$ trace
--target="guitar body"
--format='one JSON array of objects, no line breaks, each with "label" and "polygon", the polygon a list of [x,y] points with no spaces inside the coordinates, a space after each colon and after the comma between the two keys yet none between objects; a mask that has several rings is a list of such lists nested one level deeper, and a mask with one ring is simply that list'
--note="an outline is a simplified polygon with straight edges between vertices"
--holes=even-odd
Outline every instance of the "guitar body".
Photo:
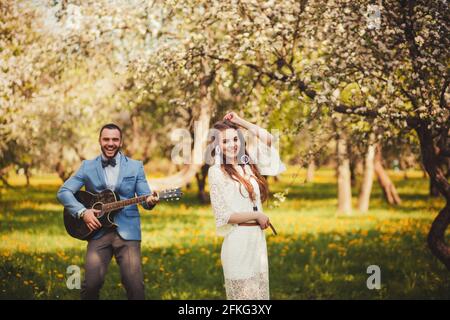
[{"label": "guitar body", "polygon": [[[88,209],[93,208],[93,209],[102,210],[103,204],[113,203],[119,200],[118,194],[108,189],[106,189],[99,193],[95,194],[85,191],[79,191],[74,194],[75,198]],[[67,232],[73,237],[82,240],[88,240],[95,236],[95,235],[101,228],[91,232],[83,220],[74,217],[64,208],[64,224]],[[121,210],[114,210],[116,211],[106,212],[97,217],[103,228],[112,228],[117,226],[114,223],[114,216]]]},{"label": "guitar body", "polygon": [[[79,191],[74,194],[75,198],[88,209],[98,209],[101,213],[97,217],[102,226],[101,228],[91,232],[83,220],[73,217],[65,208],[63,214],[64,224],[68,234],[75,238],[82,240],[88,240],[95,236],[98,231],[104,228],[114,228],[118,226],[114,223],[115,216],[126,206],[132,205],[143,202],[150,195],[145,195],[129,199],[120,200],[119,195],[110,189],[106,189],[101,192],[96,194],[85,191]],[[181,188],[162,190],[158,196],[159,200],[164,200],[168,201],[179,200],[182,195]]]}]

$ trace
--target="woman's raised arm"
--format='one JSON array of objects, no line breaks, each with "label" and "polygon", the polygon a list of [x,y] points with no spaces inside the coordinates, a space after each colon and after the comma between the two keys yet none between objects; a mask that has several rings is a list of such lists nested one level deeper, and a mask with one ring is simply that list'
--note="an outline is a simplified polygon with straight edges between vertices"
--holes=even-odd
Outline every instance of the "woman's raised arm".
[{"label": "woman's raised arm", "polygon": [[267,130],[249,122],[245,120],[240,117],[234,112],[229,112],[224,116],[224,120],[227,120],[232,122],[248,130],[254,134],[262,141],[268,146],[270,147],[272,143],[274,138],[273,137]]}]

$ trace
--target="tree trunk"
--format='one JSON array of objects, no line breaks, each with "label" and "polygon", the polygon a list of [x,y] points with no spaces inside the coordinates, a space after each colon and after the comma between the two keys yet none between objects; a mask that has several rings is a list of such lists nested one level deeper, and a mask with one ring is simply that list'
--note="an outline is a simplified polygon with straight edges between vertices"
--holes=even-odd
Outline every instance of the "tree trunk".
[{"label": "tree trunk", "polygon": [[430,130],[426,128],[426,125],[415,128],[418,135],[420,143],[422,160],[425,169],[435,185],[446,200],[446,204],[436,217],[431,226],[427,239],[430,250],[447,268],[450,272],[450,246],[447,245],[445,239],[445,233],[450,223],[450,183],[439,165],[439,160]]},{"label": "tree trunk", "polygon": [[204,164],[201,168],[199,172],[196,173],[196,178],[198,186],[198,197],[201,203],[204,204],[208,203],[208,197],[205,190],[206,180],[208,172],[209,166],[208,164]]},{"label": "tree trunk", "polygon": [[31,166],[29,165],[25,165],[24,168],[24,173],[26,177],[26,186],[28,187],[30,186],[31,172],[30,168]]},{"label": "tree trunk", "polygon": [[54,168],[60,179],[64,182],[71,176],[72,172],[73,171],[67,171],[67,169],[64,165],[62,160],[63,158],[63,154],[64,150],[62,146],[61,146],[59,150],[59,154],[57,155],[57,159],[58,159],[54,166]]},{"label": "tree trunk", "polygon": [[[441,170],[447,179],[450,177],[450,163],[449,165],[450,160],[448,159],[439,159],[438,165]],[[439,197],[440,193],[438,187],[433,180],[434,179],[429,178],[429,193],[430,197]]]},{"label": "tree trunk", "polygon": [[204,107],[201,112],[201,116],[198,120],[197,125],[198,129],[194,140],[194,146],[191,152],[191,163],[186,165],[177,173],[173,175],[162,178],[154,179],[149,179],[149,184],[156,190],[160,190],[168,188],[182,187],[189,183],[192,180],[203,165],[203,154],[206,149],[206,143],[210,120],[210,107]]},{"label": "tree trunk", "polygon": [[306,182],[309,183],[313,182],[314,178],[315,171],[316,167],[314,159],[311,159],[308,163],[306,179]]},{"label": "tree trunk", "polygon": [[4,176],[0,175],[0,181],[2,181],[3,185],[9,188],[13,188],[12,187]]},{"label": "tree trunk", "polygon": [[64,182],[71,176],[73,172],[71,171],[67,171],[63,164],[62,164],[59,160],[55,166],[55,170],[57,173],[60,179]]},{"label": "tree trunk", "polygon": [[348,155],[347,143],[346,139],[339,134],[337,140],[337,169],[338,191],[338,213],[343,213],[351,216],[352,211],[352,207],[351,202],[352,199],[351,188],[350,161]]},{"label": "tree trunk", "polygon": [[353,152],[352,148],[347,144],[347,152],[349,161],[350,175],[351,186],[352,188],[356,186],[356,181],[357,173],[356,175],[357,165],[357,159],[355,159],[355,155]]},{"label": "tree trunk", "polygon": [[422,174],[422,178],[425,179],[428,177],[427,171],[426,170],[423,164],[421,164]]},{"label": "tree trunk", "polygon": [[438,188],[435,184],[431,178],[429,180],[429,193],[430,197],[439,197],[440,195],[439,189]]},{"label": "tree trunk", "polygon": [[377,143],[374,161],[374,168],[377,179],[383,191],[385,198],[389,204],[394,205],[401,204],[401,199],[399,196],[394,184],[389,177],[383,166],[382,161],[382,156],[381,145]]},{"label": "tree trunk", "polygon": [[[188,184],[195,177],[196,173],[200,170],[204,163],[204,157],[207,141],[211,115],[212,103],[213,105],[211,94],[208,89],[210,82],[206,83],[202,81],[203,84],[200,89],[202,97],[200,105],[196,107],[196,111],[199,115],[195,122],[194,135],[194,145],[191,151],[191,161],[179,172],[173,175],[167,177],[156,179],[149,179],[149,183],[154,190],[160,190],[168,188],[182,187]],[[212,76],[204,77],[209,79]]]},{"label": "tree trunk", "polygon": [[9,171],[12,167],[13,166],[9,165],[1,169],[0,170],[0,181],[2,181],[3,185],[4,186],[9,188],[13,188],[12,187],[9,183],[7,179],[7,175]]},{"label": "tree trunk", "polygon": [[[374,169],[374,162],[376,145],[370,142],[366,155],[365,160],[365,166],[364,175],[363,179],[360,193],[359,198],[358,208],[360,212],[365,213],[369,210],[369,204],[372,187],[373,183]],[[373,141],[373,137],[372,135],[370,141]]]}]

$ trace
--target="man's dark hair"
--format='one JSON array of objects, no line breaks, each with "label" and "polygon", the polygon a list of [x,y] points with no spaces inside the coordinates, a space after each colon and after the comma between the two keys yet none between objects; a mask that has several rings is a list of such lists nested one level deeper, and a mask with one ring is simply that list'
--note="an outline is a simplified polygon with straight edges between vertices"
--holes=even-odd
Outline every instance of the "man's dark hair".
[{"label": "man's dark hair", "polygon": [[99,140],[101,137],[102,131],[105,129],[115,129],[119,131],[120,133],[120,138],[122,141],[122,131],[120,127],[115,124],[111,123],[104,125],[101,129],[99,135]]}]

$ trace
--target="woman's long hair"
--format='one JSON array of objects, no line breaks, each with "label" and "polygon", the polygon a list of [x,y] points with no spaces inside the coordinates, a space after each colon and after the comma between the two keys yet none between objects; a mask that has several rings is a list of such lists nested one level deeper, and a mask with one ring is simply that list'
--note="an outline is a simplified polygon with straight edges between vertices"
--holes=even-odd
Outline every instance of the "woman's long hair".
[{"label": "woman's long hair", "polygon": [[[224,131],[227,129],[236,129],[241,145],[238,155],[238,163],[242,168],[245,173],[244,164],[240,159],[239,154],[244,157],[244,155],[249,159],[248,164],[258,184],[262,202],[266,201],[269,195],[268,184],[265,178],[260,173],[257,167],[250,158],[246,148],[244,136],[237,125],[227,120],[225,120],[216,122],[213,126],[214,132],[211,136],[208,143],[209,145],[208,150],[210,150],[213,157],[216,158],[216,149],[220,144],[218,131]],[[252,201],[256,202],[256,195],[252,184],[238,173],[233,164],[226,163],[226,157],[223,151],[221,153],[222,157],[221,168],[225,174],[235,181],[239,182],[241,195],[242,193],[241,186],[243,185],[246,189]]]}]

